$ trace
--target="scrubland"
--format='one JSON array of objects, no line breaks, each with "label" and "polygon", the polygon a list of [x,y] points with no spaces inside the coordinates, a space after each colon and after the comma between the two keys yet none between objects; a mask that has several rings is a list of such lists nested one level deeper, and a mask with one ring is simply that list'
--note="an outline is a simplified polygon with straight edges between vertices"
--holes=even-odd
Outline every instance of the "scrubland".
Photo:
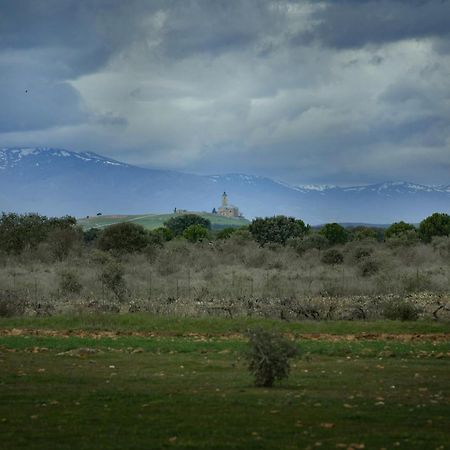
[{"label": "scrubland", "polygon": [[[64,259],[54,258],[46,242],[34,249],[17,255],[2,255],[0,259],[0,295],[5,315],[23,314],[28,315],[78,314],[93,312],[147,312],[159,315],[186,316],[252,316],[290,320],[313,319],[446,318],[449,312],[450,278],[450,237],[435,237],[431,243],[378,242],[374,239],[359,240],[333,246],[331,250],[342,255],[342,262],[329,264],[324,257],[330,249],[299,249],[296,241],[283,246],[276,244],[261,246],[249,237],[247,232],[236,232],[227,239],[192,243],[182,239],[175,239],[158,246],[149,246],[143,252],[115,255],[88,245],[75,244]],[[13,311],[7,312],[8,304],[13,305]]]}]

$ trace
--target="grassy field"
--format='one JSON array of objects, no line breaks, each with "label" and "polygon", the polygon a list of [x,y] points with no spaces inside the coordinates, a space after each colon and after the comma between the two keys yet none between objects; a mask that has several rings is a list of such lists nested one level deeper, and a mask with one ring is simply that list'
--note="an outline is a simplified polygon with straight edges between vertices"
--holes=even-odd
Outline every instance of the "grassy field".
[{"label": "grassy field", "polygon": [[[164,222],[173,217],[176,217],[176,214],[144,214],[140,215],[114,215],[94,216],[87,218],[80,219],[76,222],[86,230],[92,228],[103,228],[116,223],[125,222],[132,222],[141,225],[147,229],[155,229],[163,226]],[[245,225],[250,222],[243,218],[232,218],[224,217],[213,214],[201,212],[202,213],[195,213],[211,221],[212,227],[214,229],[219,229],[227,227],[237,227]]]},{"label": "grassy field", "polygon": [[[9,449],[161,449],[167,448],[242,449],[362,449],[447,449],[450,436],[450,327],[448,323],[430,322],[304,322],[290,323],[257,319],[170,319],[139,314],[66,317],[0,319],[0,432],[2,448]],[[254,325],[282,331],[298,344],[302,356],[294,360],[290,378],[272,389],[254,388],[241,355],[246,345],[244,331]]]}]

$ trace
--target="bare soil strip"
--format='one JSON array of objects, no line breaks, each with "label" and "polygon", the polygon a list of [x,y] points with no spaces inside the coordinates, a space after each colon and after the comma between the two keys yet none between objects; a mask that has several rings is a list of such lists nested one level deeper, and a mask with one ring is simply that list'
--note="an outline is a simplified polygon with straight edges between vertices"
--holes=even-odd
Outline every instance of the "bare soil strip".
[{"label": "bare soil strip", "polygon": [[[116,331],[94,330],[58,330],[35,328],[12,328],[8,329],[0,329],[0,336],[34,336],[57,337],[63,338],[76,337],[99,339],[105,338],[116,339],[122,337],[146,337],[150,338],[167,337],[171,337],[190,338],[196,340],[218,339],[223,340],[242,340],[246,337],[241,333],[181,333],[159,332]],[[336,342],[341,341],[371,341],[380,340],[405,342],[418,341],[450,341],[450,333],[378,333],[362,332],[353,334],[307,333],[288,333],[287,335],[294,339],[319,340]]]}]

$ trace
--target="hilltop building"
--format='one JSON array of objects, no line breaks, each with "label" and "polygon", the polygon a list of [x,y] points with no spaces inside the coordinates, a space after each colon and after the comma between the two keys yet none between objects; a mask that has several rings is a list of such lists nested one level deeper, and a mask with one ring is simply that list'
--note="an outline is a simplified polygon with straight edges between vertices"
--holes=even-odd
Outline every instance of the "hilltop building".
[{"label": "hilltop building", "polygon": [[222,195],[222,203],[221,207],[218,208],[216,213],[221,216],[228,217],[242,217],[242,215],[240,212],[238,207],[229,204],[228,201],[228,197],[225,191]]}]

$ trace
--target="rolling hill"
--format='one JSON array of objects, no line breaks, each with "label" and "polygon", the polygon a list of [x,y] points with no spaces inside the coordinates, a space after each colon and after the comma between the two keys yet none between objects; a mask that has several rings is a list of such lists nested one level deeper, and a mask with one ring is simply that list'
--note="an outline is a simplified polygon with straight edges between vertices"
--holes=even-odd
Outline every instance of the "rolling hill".
[{"label": "rolling hill", "polygon": [[[141,215],[119,215],[95,216],[77,220],[79,225],[83,226],[83,229],[96,228],[103,228],[116,223],[127,222],[132,222],[141,225],[147,229],[154,229],[163,226],[166,221],[173,217],[178,216],[175,214],[145,214]],[[222,229],[228,227],[238,227],[243,226],[249,223],[249,221],[243,218],[232,218],[224,217],[209,213],[199,212],[197,214],[209,220],[213,230]]]}]

